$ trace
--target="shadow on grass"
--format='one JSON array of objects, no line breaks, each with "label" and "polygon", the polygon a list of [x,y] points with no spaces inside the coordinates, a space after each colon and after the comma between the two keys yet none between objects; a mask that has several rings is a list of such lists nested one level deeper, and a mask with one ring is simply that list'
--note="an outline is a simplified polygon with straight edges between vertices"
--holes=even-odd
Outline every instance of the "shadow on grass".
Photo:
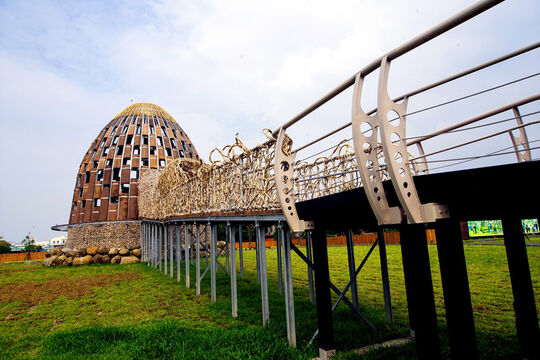
[{"label": "shadow on grass", "polygon": [[221,328],[209,329],[196,329],[184,327],[173,321],[157,321],[142,325],[113,327],[99,327],[85,328],[69,331],[59,331],[52,334],[45,339],[40,353],[40,358],[51,359],[80,359],[84,358],[101,359],[310,359],[308,355],[288,345],[285,339],[270,327],[266,329],[252,326],[241,326],[225,331]]}]

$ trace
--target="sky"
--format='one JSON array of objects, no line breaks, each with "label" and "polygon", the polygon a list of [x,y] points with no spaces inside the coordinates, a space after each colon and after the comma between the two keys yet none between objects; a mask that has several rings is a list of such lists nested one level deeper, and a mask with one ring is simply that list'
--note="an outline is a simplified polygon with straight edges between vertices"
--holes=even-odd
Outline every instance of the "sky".
[{"label": "sky", "polygon": [[[202,159],[207,159],[211,149],[233,143],[236,132],[249,147],[264,142],[263,128],[275,129],[376,58],[470,5],[471,1],[336,1],[211,1],[17,1],[1,0],[0,5],[0,181],[0,235],[10,242],[19,243],[29,231],[40,242],[62,234],[50,230],[51,225],[67,223],[77,170],[84,154],[101,129],[117,114],[133,102],[149,102],[159,105],[172,115],[188,134]],[[532,0],[516,0],[505,2],[392,63],[388,92],[392,97],[538,41],[540,33],[540,2]],[[540,50],[535,51],[411,99],[408,106],[411,111],[539,72]],[[435,113],[423,113],[408,119],[407,135],[421,135],[537,92],[540,87],[538,76],[464,102]],[[288,130],[296,147],[350,121],[352,91],[350,89]],[[366,79],[363,102],[366,111],[376,105],[377,74]],[[478,146],[475,151],[484,153],[511,145],[509,138],[498,138]],[[490,158],[470,166],[485,166],[501,161],[512,161],[511,155],[504,160]],[[527,128],[530,141],[540,138],[539,125]],[[349,129],[328,140],[328,145],[351,135]],[[462,141],[459,137],[435,142],[438,147]],[[539,111],[537,102],[523,108],[522,113]],[[309,156],[315,147],[297,156]],[[426,153],[436,148],[426,143]],[[526,121],[539,120],[530,115]],[[536,149],[532,157],[540,157]]]}]

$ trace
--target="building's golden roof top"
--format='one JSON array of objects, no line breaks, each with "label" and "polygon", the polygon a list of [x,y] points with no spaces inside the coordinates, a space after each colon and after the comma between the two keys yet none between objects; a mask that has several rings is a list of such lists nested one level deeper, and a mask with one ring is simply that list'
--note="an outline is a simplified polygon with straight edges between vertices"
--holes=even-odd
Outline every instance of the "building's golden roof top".
[{"label": "building's golden roof top", "polygon": [[141,115],[146,115],[151,117],[154,116],[158,116],[174,122],[176,123],[175,119],[166,111],[164,109],[157,105],[149,103],[137,103],[131,105],[118,114],[115,118],[122,116]]}]

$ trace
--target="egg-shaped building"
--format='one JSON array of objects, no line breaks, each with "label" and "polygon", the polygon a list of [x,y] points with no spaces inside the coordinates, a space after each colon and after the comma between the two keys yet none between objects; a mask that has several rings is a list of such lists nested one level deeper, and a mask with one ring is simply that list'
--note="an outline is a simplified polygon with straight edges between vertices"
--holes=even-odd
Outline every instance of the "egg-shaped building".
[{"label": "egg-shaped building", "polygon": [[172,116],[159,106],[147,103],[137,103],[128,107],[112,119],[97,136],[84,156],[77,174],[69,221],[67,247],[76,248],[87,246],[125,246],[132,242],[138,242],[139,233],[138,212],[138,180],[141,172],[147,169],[159,169],[164,167],[170,162],[178,158],[200,159],[188,136]]}]

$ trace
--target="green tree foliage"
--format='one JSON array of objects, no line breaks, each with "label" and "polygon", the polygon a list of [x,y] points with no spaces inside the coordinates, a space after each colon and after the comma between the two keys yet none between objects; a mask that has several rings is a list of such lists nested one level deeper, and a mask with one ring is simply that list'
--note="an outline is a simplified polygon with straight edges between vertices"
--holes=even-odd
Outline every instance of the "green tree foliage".
[{"label": "green tree foliage", "polygon": [[0,254],[6,253],[10,253],[11,251],[11,245],[9,242],[2,240],[1,239],[4,237],[0,237],[0,250]]},{"label": "green tree foliage", "polygon": [[28,233],[25,237],[22,242],[24,252],[34,252],[42,250],[42,247],[37,245],[35,245],[35,240],[31,238],[30,237],[30,233]]}]

